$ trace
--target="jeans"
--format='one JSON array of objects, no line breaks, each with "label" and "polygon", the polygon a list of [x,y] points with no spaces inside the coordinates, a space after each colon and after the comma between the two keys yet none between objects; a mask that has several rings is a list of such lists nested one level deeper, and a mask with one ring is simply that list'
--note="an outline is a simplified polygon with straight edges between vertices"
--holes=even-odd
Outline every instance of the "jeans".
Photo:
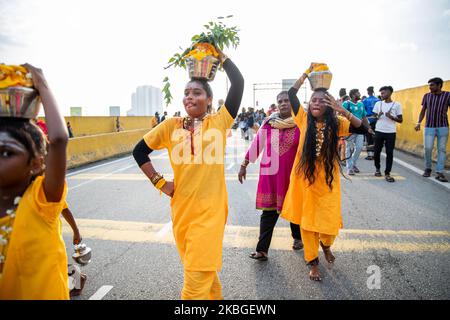
[{"label": "jeans", "polygon": [[448,139],[449,131],[449,127],[443,127],[431,128],[425,127],[424,136],[425,158],[425,169],[432,169],[432,153],[434,146],[434,141],[437,136],[437,159],[436,172],[443,172],[446,159],[446,147]]},{"label": "jeans", "polygon": [[[346,156],[347,160],[346,161],[347,169],[350,170],[355,166],[362,150],[364,142],[364,135],[360,134],[351,134],[346,140]],[[353,154],[349,154],[351,153],[351,149],[354,149]]]},{"label": "jeans", "polygon": [[[261,217],[260,224],[260,232],[258,244],[257,243],[256,251],[261,251],[267,253],[269,249],[271,241],[274,228],[277,221],[279,217],[279,215],[276,210],[266,211],[268,210],[263,210]],[[295,239],[301,240],[301,236],[300,229],[299,225],[294,224],[290,223],[292,237]]]},{"label": "jeans", "polygon": [[380,155],[384,144],[385,144],[386,154],[386,164],[385,175],[389,175],[391,171],[393,162],[393,152],[395,145],[396,133],[387,133],[376,131],[375,134],[374,160],[376,169],[378,172],[380,169]]}]

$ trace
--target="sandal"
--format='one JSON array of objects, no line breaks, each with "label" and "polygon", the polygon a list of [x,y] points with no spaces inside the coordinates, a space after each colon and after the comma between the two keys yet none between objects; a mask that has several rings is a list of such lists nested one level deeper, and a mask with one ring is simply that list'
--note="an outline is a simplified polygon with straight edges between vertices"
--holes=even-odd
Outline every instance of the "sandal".
[{"label": "sandal", "polygon": [[267,261],[268,259],[268,257],[266,253],[262,252],[258,251],[260,252],[252,252],[249,256],[250,258],[261,261]]},{"label": "sandal", "polygon": [[385,178],[386,181],[391,183],[396,181],[395,180],[395,179],[389,175],[386,175]]},{"label": "sandal", "polygon": [[441,182],[448,182],[447,178],[443,175],[445,174],[439,173],[436,174],[438,175],[434,178]]},{"label": "sandal", "polygon": [[382,176],[380,171],[376,171],[374,175],[377,177],[381,177]]}]

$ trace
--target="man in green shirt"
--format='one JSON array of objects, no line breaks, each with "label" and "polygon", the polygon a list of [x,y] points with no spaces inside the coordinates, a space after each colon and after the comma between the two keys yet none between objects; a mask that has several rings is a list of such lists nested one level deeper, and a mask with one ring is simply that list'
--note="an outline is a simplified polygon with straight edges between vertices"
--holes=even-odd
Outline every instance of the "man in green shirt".
[{"label": "man in green shirt", "polygon": [[[356,165],[358,159],[364,143],[364,135],[360,134],[351,134],[346,140],[346,158],[347,174],[352,175],[360,172]],[[364,124],[368,127],[369,125],[368,121],[366,117],[366,113],[364,105],[360,100],[361,95],[358,89],[353,89],[349,91],[350,100],[344,102],[343,107],[352,113],[356,117],[362,120]]]}]

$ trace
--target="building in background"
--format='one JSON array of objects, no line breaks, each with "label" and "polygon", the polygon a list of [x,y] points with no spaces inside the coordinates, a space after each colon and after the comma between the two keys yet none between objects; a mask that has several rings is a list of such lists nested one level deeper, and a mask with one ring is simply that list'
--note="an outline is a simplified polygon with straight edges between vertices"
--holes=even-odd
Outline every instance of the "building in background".
[{"label": "building in background", "polygon": [[282,79],[282,91],[287,91],[295,84],[296,80],[297,79]]},{"label": "building in background", "polygon": [[70,107],[70,116],[82,116],[82,107]]},{"label": "building in background", "polygon": [[109,116],[120,116],[120,106],[110,106],[109,109]]},{"label": "building in background", "polygon": [[152,86],[144,85],[146,86],[140,86],[136,88],[136,92],[132,93],[131,98],[131,104],[132,108],[127,112],[127,116],[152,116],[157,112],[161,113],[163,108],[162,105],[162,93],[160,89]]}]

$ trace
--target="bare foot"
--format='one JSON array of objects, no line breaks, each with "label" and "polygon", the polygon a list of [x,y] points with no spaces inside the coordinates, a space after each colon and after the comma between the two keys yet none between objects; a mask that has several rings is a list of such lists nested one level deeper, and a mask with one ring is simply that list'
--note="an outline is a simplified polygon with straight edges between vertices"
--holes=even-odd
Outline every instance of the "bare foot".
[{"label": "bare foot", "polygon": [[320,272],[319,267],[318,265],[312,265],[309,272],[309,276],[311,280],[316,281],[320,281],[322,280]]},{"label": "bare foot", "polygon": [[320,242],[320,244],[322,248],[323,252],[325,256],[326,261],[331,264],[334,263],[335,259],[335,258],[330,249],[330,247],[327,247],[322,244],[322,242]]}]

